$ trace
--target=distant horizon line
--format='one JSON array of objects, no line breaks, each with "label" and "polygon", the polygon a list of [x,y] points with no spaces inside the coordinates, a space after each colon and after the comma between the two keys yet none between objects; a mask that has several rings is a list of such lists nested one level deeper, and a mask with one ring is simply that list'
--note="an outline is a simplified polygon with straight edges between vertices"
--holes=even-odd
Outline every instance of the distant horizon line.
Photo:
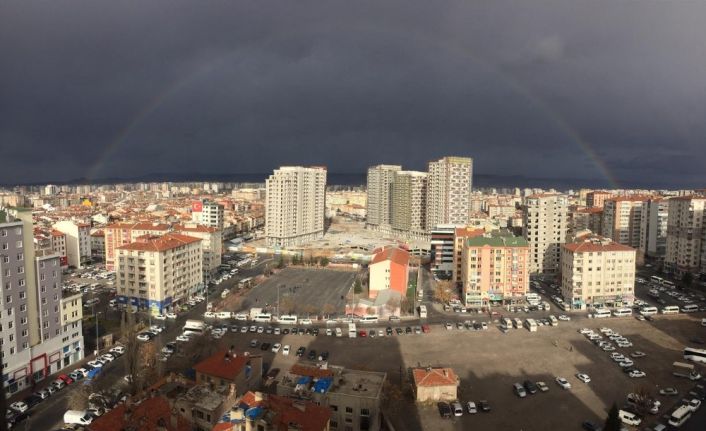
[{"label": "distant horizon line", "polygon": [[[201,182],[264,183],[270,172],[229,174],[223,173],[153,173],[129,177],[107,177],[90,180],[82,177],[61,181],[42,181],[18,183],[2,183],[0,186],[5,187],[55,185],[104,185],[127,184],[158,182],[171,182],[178,183]],[[605,179],[563,178],[529,177],[522,175],[505,175],[474,173],[473,185],[482,188],[491,187],[518,188],[555,188],[559,189],[574,188],[613,188]],[[334,177],[334,181],[347,180],[339,183],[327,181],[327,185],[336,186],[366,186],[366,172],[329,172],[326,177]],[[625,181],[623,189],[635,188],[654,189],[671,189],[667,187],[632,181]],[[681,187],[676,188],[700,188],[705,186]],[[355,183],[354,179],[361,180]]]}]

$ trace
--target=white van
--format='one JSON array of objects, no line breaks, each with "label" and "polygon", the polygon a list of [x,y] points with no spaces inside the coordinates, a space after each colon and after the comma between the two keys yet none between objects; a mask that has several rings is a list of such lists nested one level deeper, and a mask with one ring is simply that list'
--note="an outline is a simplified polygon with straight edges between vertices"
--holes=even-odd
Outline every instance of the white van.
[{"label": "white van", "polygon": [[662,314],[678,314],[679,312],[679,307],[677,306],[666,306],[662,308]]},{"label": "white van", "polygon": [[633,426],[639,426],[642,420],[636,415],[630,412],[621,409],[620,411],[619,409],[619,417],[621,421],[625,424]]},{"label": "white van", "polygon": [[85,410],[81,411],[77,410],[69,410],[65,412],[63,419],[65,424],[69,424],[88,425],[93,421],[93,416]]},{"label": "white van", "polygon": [[229,319],[232,317],[232,313],[228,311],[223,311],[216,313],[216,317],[219,319]]},{"label": "white van", "polygon": [[342,335],[343,333],[341,328],[339,327],[338,326],[335,330],[336,337],[342,337]]},{"label": "white van", "polygon": [[674,427],[681,427],[691,416],[692,410],[686,405],[682,405],[674,411],[671,415],[669,421],[668,419],[668,424]]}]

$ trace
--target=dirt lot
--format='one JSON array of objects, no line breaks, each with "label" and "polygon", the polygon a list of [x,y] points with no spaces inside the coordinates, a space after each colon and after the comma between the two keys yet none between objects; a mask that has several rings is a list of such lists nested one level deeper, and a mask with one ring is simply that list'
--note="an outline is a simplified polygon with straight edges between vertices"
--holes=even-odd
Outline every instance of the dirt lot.
[{"label": "dirt lot", "polygon": [[[433,326],[431,334],[355,339],[298,335],[277,336],[264,334],[230,334],[219,342],[225,346],[232,344],[249,351],[246,345],[252,339],[290,344],[293,350],[300,346],[310,349],[330,351],[332,364],[387,372],[389,381],[398,386],[402,379],[405,392],[409,395],[408,367],[423,365],[451,366],[460,377],[459,399],[464,402],[484,399],[490,402],[493,411],[449,420],[441,419],[435,405],[418,405],[407,399],[396,401],[394,409],[389,409],[392,420],[398,430],[579,430],[583,420],[603,421],[612,402],[622,403],[627,393],[642,385],[656,393],[660,387],[675,386],[684,395],[692,385],[689,381],[671,376],[671,362],[682,360],[681,350],[695,335],[706,339],[706,329],[698,325],[699,316],[680,316],[657,317],[655,322],[642,322],[629,318],[561,322],[558,327],[540,327],[537,333],[530,333],[523,329],[515,329],[504,335],[495,326],[486,331],[446,331],[439,325]],[[647,354],[646,358],[635,359],[636,366],[648,373],[644,379],[631,379],[603,352],[577,332],[583,326],[597,329],[605,325],[621,333],[634,343],[634,347],[617,350],[629,353],[639,349]],[[547,382],[550,391],[519,399],[513,393],[511,384],[526,380]],[[286,357],[269,352],[265,354],[266,362],[272,361],[275,368],[287,369],[298,359],[293,355]],[[554,381],[557,376],[566,377],[572,385],[572,390],[563,390]],[[681,398],[658,397],[664,404],[663,414]],[[592,381],[586,385],[574,376],[579,372],[589,374]],[[688,430],[695,426],[704,417],[692,419],[687,425]],[[647,426],[660,418],[652,416],[646,419]]]}]

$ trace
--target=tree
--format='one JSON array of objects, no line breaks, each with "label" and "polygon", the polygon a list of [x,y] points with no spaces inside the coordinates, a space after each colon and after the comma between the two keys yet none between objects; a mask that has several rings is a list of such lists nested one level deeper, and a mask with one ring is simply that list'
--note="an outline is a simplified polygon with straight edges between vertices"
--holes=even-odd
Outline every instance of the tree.
[{"label": "tree", "polygon": [[329,303],[325,303],[322,307],[322,311],[326,317],[332,314],[336,311],[336,307],[333,304]]},{"label": "tree", "polygon": [[401,312],[405,314],[410,314],[411,312],[411,302],[407,296],[402,296],[400,304]]},{"label": "tree", "polygon": [[391,297],[390,297],[386,303],[386,306],[390,312],[394,312],[399,308],[400,308],[401,303],[400,298],[393,296]]},{"label": "tree", "polygon": [[356,278],[354,282],[354,293],[357,294],[361,294],[362,292],[362,286],[361,282],[359,278]]},{"label": "tree", "polygon": [[285,266],[285,262],[284,258],[282,254],[280,254],[277,263],[277,268],[279,269],[283,269]]},{"label": "tree", "polygon": [[614,403],[609,412],[607,419],[603,428],[603,431],[620,431],[621,427],[621,421],[619,417],[617,405]]},{"label": "tree", "polygon": [[681,280],[682,285],[687,288],[691,286],[693,282],[693,277],[691,273],[689,272],[685,272]]},{"label": "tree", "polygon": [[653,406],[655,398],[648,387],[643,385],[636,388],[633,393],[634,399],[633,399],[635,408],[636,408],[638,413],[642,415],[646,415],[650,410]]},{"label": "tree", "polygon": [[367,306],[366,313],[368,315],[374,315],[376,313],[376,309],[374,307],[370,306],[368,308]]},{"label": "tree", "polygon": [[312,304],[308,304],[304,306],[304,312],[309,316],[316,313],[317,311],[317,307]]},{"label": "tree", "polygon": [[290,297],[283,297],[285,298],[280,298],[279,305],[281,315],[282,314],[291,314],[295,307],[295,301]]},{"label": "tree", "polygon": [[328,266],[329,262],[329,260],[326,256],[320,258],[320,262],[319,260],[321,266],[324,267]]},{"label": "tree", "polygon": [[292,256],[291,261],[291,265],[297,265],[299,260],[298,255],[297,256],[296,254]]},{"label": "tree", "polygon": [[434,290],[434,298],[439,302],[444,304],[449,302],[451,298],[453,286],[452,282],[448,281],[437,281]]}]

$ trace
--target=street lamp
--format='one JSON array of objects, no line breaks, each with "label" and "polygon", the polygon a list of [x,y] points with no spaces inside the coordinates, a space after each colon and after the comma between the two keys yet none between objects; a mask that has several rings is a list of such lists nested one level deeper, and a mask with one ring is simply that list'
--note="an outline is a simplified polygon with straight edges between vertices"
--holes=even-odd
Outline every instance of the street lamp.
[{"label": "street lamp", "polygon": [[95,310],[95,304],[93,304],[92,307],[92,313],[94,317],[95,321],[95,330],[96,334],[95,339],[96,344],[94,352],[94,355],[98,356],[99,348],[99,334],[98,319],[98,315],[101,313],[96,313]]}]

